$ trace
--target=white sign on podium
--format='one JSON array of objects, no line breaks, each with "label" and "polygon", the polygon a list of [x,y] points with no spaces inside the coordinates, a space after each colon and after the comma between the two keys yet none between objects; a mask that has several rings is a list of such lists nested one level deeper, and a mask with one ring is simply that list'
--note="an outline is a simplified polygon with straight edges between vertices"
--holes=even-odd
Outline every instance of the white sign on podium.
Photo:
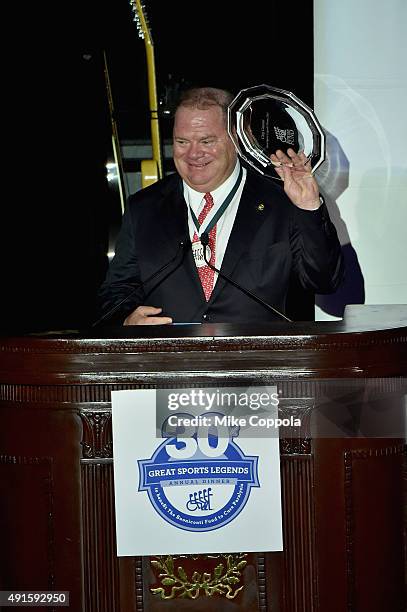
[{"label": "white sign on podium", "polygon": [[282,550],[282,533],[278,420],[278,398],[275,387],[230,387],[226,389],[148,389],[112,392],[113,443],[117,544],[117,556],[144,556],[198,553],[276,551]]}]

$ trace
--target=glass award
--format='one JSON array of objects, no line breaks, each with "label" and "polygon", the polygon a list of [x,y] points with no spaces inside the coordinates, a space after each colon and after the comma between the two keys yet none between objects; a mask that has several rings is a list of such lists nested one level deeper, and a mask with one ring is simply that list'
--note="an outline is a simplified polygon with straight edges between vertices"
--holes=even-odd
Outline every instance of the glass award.
[{"label": "glass award", "polygon": [[291,92],[266,85],[261,85],[241,90],[228,107],[228,132],[233,141],[239,156],[261,174],[277,180],[281,180],[275,170],[270,155],[278,150],[286,152],[290,147],[297,152],[303,151],[310,163],[312,174],[322,164],[325,158],[325,137],[324,132],[313,111]]}]

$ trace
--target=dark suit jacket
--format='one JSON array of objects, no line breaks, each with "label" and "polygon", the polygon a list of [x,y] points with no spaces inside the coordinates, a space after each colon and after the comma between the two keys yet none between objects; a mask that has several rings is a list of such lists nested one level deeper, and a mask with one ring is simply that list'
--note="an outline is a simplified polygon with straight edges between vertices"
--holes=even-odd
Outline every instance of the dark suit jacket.
[{"label": "dark suit jacket", "polygon": [[[163,314],[171,316],[175,322],[229,322],[270,321],[279,317],[219,276],[209,302],[205,300],[191,249],[178,249],[179,242],[188,239],[187,207],[183,195],[182,181],[176,173],[164,179],[134,194],[129,200],[116,246],[116,253],[100,291],[101,312],[105,313],[138,286],[135,292],[108,322],[121,321],[139,305],[144,304],[163,308]],[[292,204],[278,184],[248,169],[246,180],[235,221],[223,260],[221,271],[284,313],[289,280],[292,274],[296,275],[304,288],[319,293],[332,293],[339,284],[342,274],[341,248],[324,204],[318,211],[304,211]],[[139,285],[177,254],[176,259],[163,273],[143,286]]]}]

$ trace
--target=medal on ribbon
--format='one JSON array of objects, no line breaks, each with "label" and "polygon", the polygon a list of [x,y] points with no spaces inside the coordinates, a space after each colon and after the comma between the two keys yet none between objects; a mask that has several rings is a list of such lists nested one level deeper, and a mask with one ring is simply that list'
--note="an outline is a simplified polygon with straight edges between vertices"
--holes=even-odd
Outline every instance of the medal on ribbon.
[{"label": "medal on ribbon", "polygon": [[[203,246],[200,239],[192,244],[192,251],[195,262],[197,268],[201,268],[207,265],[205,261],[204,256]],[[206,248],[207,261],[210,261],[211,255],[211,250],[208,244]]]}]

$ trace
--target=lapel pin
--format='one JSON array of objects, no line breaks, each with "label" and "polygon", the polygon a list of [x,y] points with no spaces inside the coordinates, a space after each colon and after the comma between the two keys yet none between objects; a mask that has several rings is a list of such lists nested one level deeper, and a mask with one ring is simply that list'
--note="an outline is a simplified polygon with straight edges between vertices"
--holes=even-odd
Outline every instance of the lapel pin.
[{"label": "lapel pin", "polygon": [[265,208],[265,207],[264,203],[261,203],[257,205],[257,211],[262,212]]}]

